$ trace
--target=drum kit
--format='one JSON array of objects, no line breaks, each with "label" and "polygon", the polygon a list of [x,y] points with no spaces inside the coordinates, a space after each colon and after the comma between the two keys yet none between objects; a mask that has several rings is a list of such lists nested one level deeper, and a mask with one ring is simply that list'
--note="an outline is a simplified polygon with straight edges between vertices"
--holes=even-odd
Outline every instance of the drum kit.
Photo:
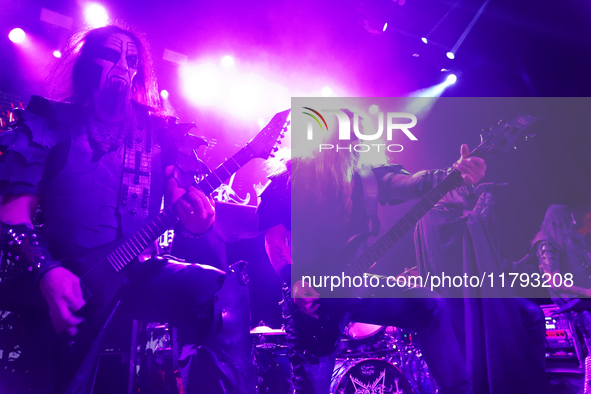
[{"label": "drum kit", "polygon": [[[436,387],[418,346],[414,332],[396,327],[387,327],[362,323],[351,322],[345,329],[338,347],[336,361],[331,383],[330,394],[357,394],[361,393],[376,394],[436,394]],[[258,394],[292,394],[291,373],[286,335],[284,329],[274,329],[261,325],[251,330],[258,373]]]}]

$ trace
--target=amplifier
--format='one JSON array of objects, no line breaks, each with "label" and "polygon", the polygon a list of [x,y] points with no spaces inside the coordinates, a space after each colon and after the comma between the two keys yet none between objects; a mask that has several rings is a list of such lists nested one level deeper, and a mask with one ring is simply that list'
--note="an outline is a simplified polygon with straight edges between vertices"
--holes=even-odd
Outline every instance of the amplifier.
[{"label": "amplifier", "polygon": [[581,347],[575,328],[570,318],[570,313],[566,313],[551,315],[559,309],[555,304],[550,305],[541,305],[546,321],[546,370],[549,372],[574,373],[583,373],[584,364]]}]

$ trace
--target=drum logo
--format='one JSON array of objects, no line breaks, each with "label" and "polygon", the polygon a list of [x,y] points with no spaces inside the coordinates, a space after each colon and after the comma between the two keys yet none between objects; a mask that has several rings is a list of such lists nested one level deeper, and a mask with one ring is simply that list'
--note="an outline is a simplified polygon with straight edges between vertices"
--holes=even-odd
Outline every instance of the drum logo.
[{"label": "drum logo", "polygon": [[374,374],[374,366],[372,365],[365,365],[361,366],[362,375],[370,375]]},{"label": "drum logo", "polygon": [[[380,373],[379,377],[372,382],[365,383],[358,379],[352,376],[350,376],[351,381],[355,389],[354,394],[384,394],[388,393],[397,394],[403,394],[403,391],[399,389],[398,383],[399,379],[395,379],[395,383],[396,389],[392,387],[386,388],[385,379],[386,370],[384,370]],[[372,375],[374,372],[374,367],[370,365],[368,366],[363,366],[361,370],[363,375]]]}]

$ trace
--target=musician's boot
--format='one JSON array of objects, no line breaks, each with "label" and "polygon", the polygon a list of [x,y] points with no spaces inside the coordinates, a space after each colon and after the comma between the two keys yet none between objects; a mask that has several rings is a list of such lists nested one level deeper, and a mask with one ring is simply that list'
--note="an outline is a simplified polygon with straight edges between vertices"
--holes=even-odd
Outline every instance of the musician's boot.
[{"label": "musician's boot", "polygon": [[205,377],[201,381],[191,382],[187,388],[187,393],[206,393],[249,394],[256,393],[256,373],[250,337],[250,302],[245,262],[238,262],[230,267],[226,275],[222,288],[215,294],[214,309],[214,320],[210,334],[204,343],[197,351],[197,362],[198,376]]}]

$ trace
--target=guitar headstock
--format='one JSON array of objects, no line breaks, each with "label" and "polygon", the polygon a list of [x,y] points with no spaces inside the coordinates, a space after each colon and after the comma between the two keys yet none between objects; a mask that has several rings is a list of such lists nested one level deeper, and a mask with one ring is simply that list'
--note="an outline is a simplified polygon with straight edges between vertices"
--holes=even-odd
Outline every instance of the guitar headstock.
[{"label": "guitar headstock", "polygon": [[515,148],[515,145],[520,138],[529,139],[536,135],[525,131],[540,118],[536,118],[529,115],[520,115],[509,121],[502,120],[496,125],[484,131],[481,135],[481,143],[471,154],[479,156],[496,152],[507,153],[511,148]]},{"label": "guitar headstock", "polygon": [[280,139],[284,138],[289,122],[287,120],[291,110],[289,109],[284,111],[277,113],[261,131],[256,136],[251,139],[248,144],[255,154],[255,157],[266,159],[271,156],[273,152],[279,149],[274,145],[282,143]]}]

